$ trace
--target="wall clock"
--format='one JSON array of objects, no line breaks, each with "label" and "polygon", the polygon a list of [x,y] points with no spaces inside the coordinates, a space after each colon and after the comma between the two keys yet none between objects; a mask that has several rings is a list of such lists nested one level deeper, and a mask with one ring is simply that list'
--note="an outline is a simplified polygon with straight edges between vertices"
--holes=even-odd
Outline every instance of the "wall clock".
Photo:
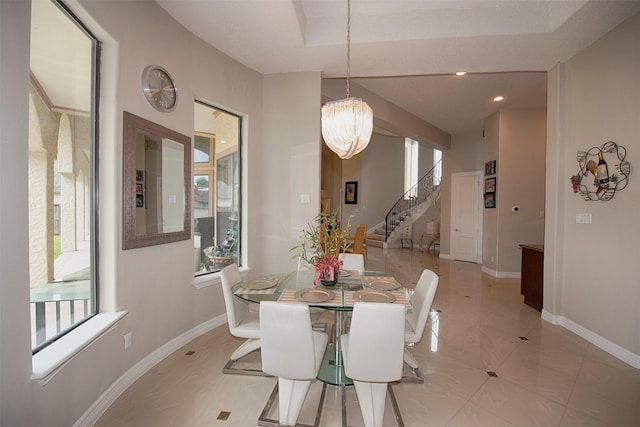
[{"label": "wall clock", "polygon": [[169,112],[174,110],[177,104],[177,89],[174,80],[164,68],[156,65],[148,65],[143,71],[141,81],[143,92],[146,98],[155,109],[162,112]]}]

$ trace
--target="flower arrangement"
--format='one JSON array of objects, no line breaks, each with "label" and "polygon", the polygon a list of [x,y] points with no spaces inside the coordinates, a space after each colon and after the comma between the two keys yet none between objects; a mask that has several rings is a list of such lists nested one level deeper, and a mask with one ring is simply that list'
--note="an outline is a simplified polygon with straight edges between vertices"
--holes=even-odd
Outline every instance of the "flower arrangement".
[{"label": "flower arrangement", "polygon": [[316,273],[314,280],[314,286],[323,278],[328,282],[336,282],[342,263],[339,258],[340,254],[345,252],[352,243],[346,238],[350,227],[350,217],[346,227],[341,228],[335,213],[320,212],[308,225],[308,228],[301,230],[302,244],[293,247],[290,251],[297,251],[300,258],[309,264],[314,266]]}]

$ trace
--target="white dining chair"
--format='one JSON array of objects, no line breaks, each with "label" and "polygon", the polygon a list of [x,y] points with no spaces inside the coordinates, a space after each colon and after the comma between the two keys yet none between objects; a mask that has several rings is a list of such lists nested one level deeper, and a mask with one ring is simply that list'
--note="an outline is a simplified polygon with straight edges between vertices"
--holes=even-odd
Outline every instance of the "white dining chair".
[{"label": "white dining chair", "polygon": [[438,285],[439,279],[438,275],[429,269],[424,269],[421,275],[410,299],[412,310],[406,314],[405,337],[405,342],[407,345],[404,352],[404,362],[412,369],[413,377],[404,376],[402,380],[404,382],[424,383],[424,380],[420,371],[418,362],[410,352],[408,347],[413,346],[421,340],[430,314],[432,305]]},{"label": "white dining chair", "polygon": [[247,339],[231,355],[229,360],[223,369],[223,373],[251,375],[258,375],[263,376],[266,374],[261,370],[253,369],[235,368],[234,366],[239,359],[260,348],[260,320],[258,311],[249,310],[249,305],[234,296],[232,288],[242,280],[238,266],[234,263],[221,270],[221,281],[229,331],[234,336]]},{"label": "white dining chair", "polygon": [[343,263],[341,268],[345,270],[352,270],[360,272],[364,272],[364,255],[360,254],[344,253],[339,254],[339,258]]},{"label": "white dining chair", "polygon": [[[274,393],[278,393],[279,411],[279,425],[295,426],[311,383],[316,377],[320,368],[328,341],[327,333],[312,330],[309,309],[307,305],[302,303],[286,303],[271,301],[264,301],[260,303],[262,355],[262,363],[264,372],[278,377],[278,382],[259,419],[258,425],[272,425],[273,421],[267,418],[271,405],[275,399]],[[317,422],[324,402],[326,387],[325,383],[316,415]]]},{"label": "white dining chair", "polygon": [[396,419],[399,425],[403,425],[402,420],[393,391],[389,383],[400,380],[402,376],[403,366],[405,308],[402,304],[356,302],[353,311],[350,332],[341,336],[342,352],[345,372],[346,376],[353,380],[365,427],[379,427],[383,425],[386,395],[388,390]]}]

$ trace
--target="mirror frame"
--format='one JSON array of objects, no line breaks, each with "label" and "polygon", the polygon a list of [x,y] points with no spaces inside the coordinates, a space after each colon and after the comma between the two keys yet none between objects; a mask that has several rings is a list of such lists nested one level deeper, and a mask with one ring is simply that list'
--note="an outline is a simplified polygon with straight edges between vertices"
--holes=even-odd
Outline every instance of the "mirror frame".
[{"label": "mirror frame", "polygon": [[[123,250],[163,244],[191,239],[191,138],[125,111],[123,115],[123,244]],[[172,140],[183,145],[184,149],[184,187],[185,201],[184,226],[182,231],[153,234],[136,235],[136,134],[139,129],[155,135]]]}]

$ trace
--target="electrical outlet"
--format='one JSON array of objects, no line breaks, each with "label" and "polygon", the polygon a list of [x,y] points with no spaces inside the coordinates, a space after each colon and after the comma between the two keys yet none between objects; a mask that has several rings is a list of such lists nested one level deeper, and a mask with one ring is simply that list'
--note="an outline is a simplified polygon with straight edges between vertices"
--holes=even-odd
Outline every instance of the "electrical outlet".
[{"label": "electrical outlet", "polygon": [[132,332],[130,331],[124,335],[124,349],[127,350],[132,344]]},{"label": "electrical outlet", "polygon": [[588,213],[576,213],[576,223],[581,224],[588,224],[592,223],[592,214]]}]

